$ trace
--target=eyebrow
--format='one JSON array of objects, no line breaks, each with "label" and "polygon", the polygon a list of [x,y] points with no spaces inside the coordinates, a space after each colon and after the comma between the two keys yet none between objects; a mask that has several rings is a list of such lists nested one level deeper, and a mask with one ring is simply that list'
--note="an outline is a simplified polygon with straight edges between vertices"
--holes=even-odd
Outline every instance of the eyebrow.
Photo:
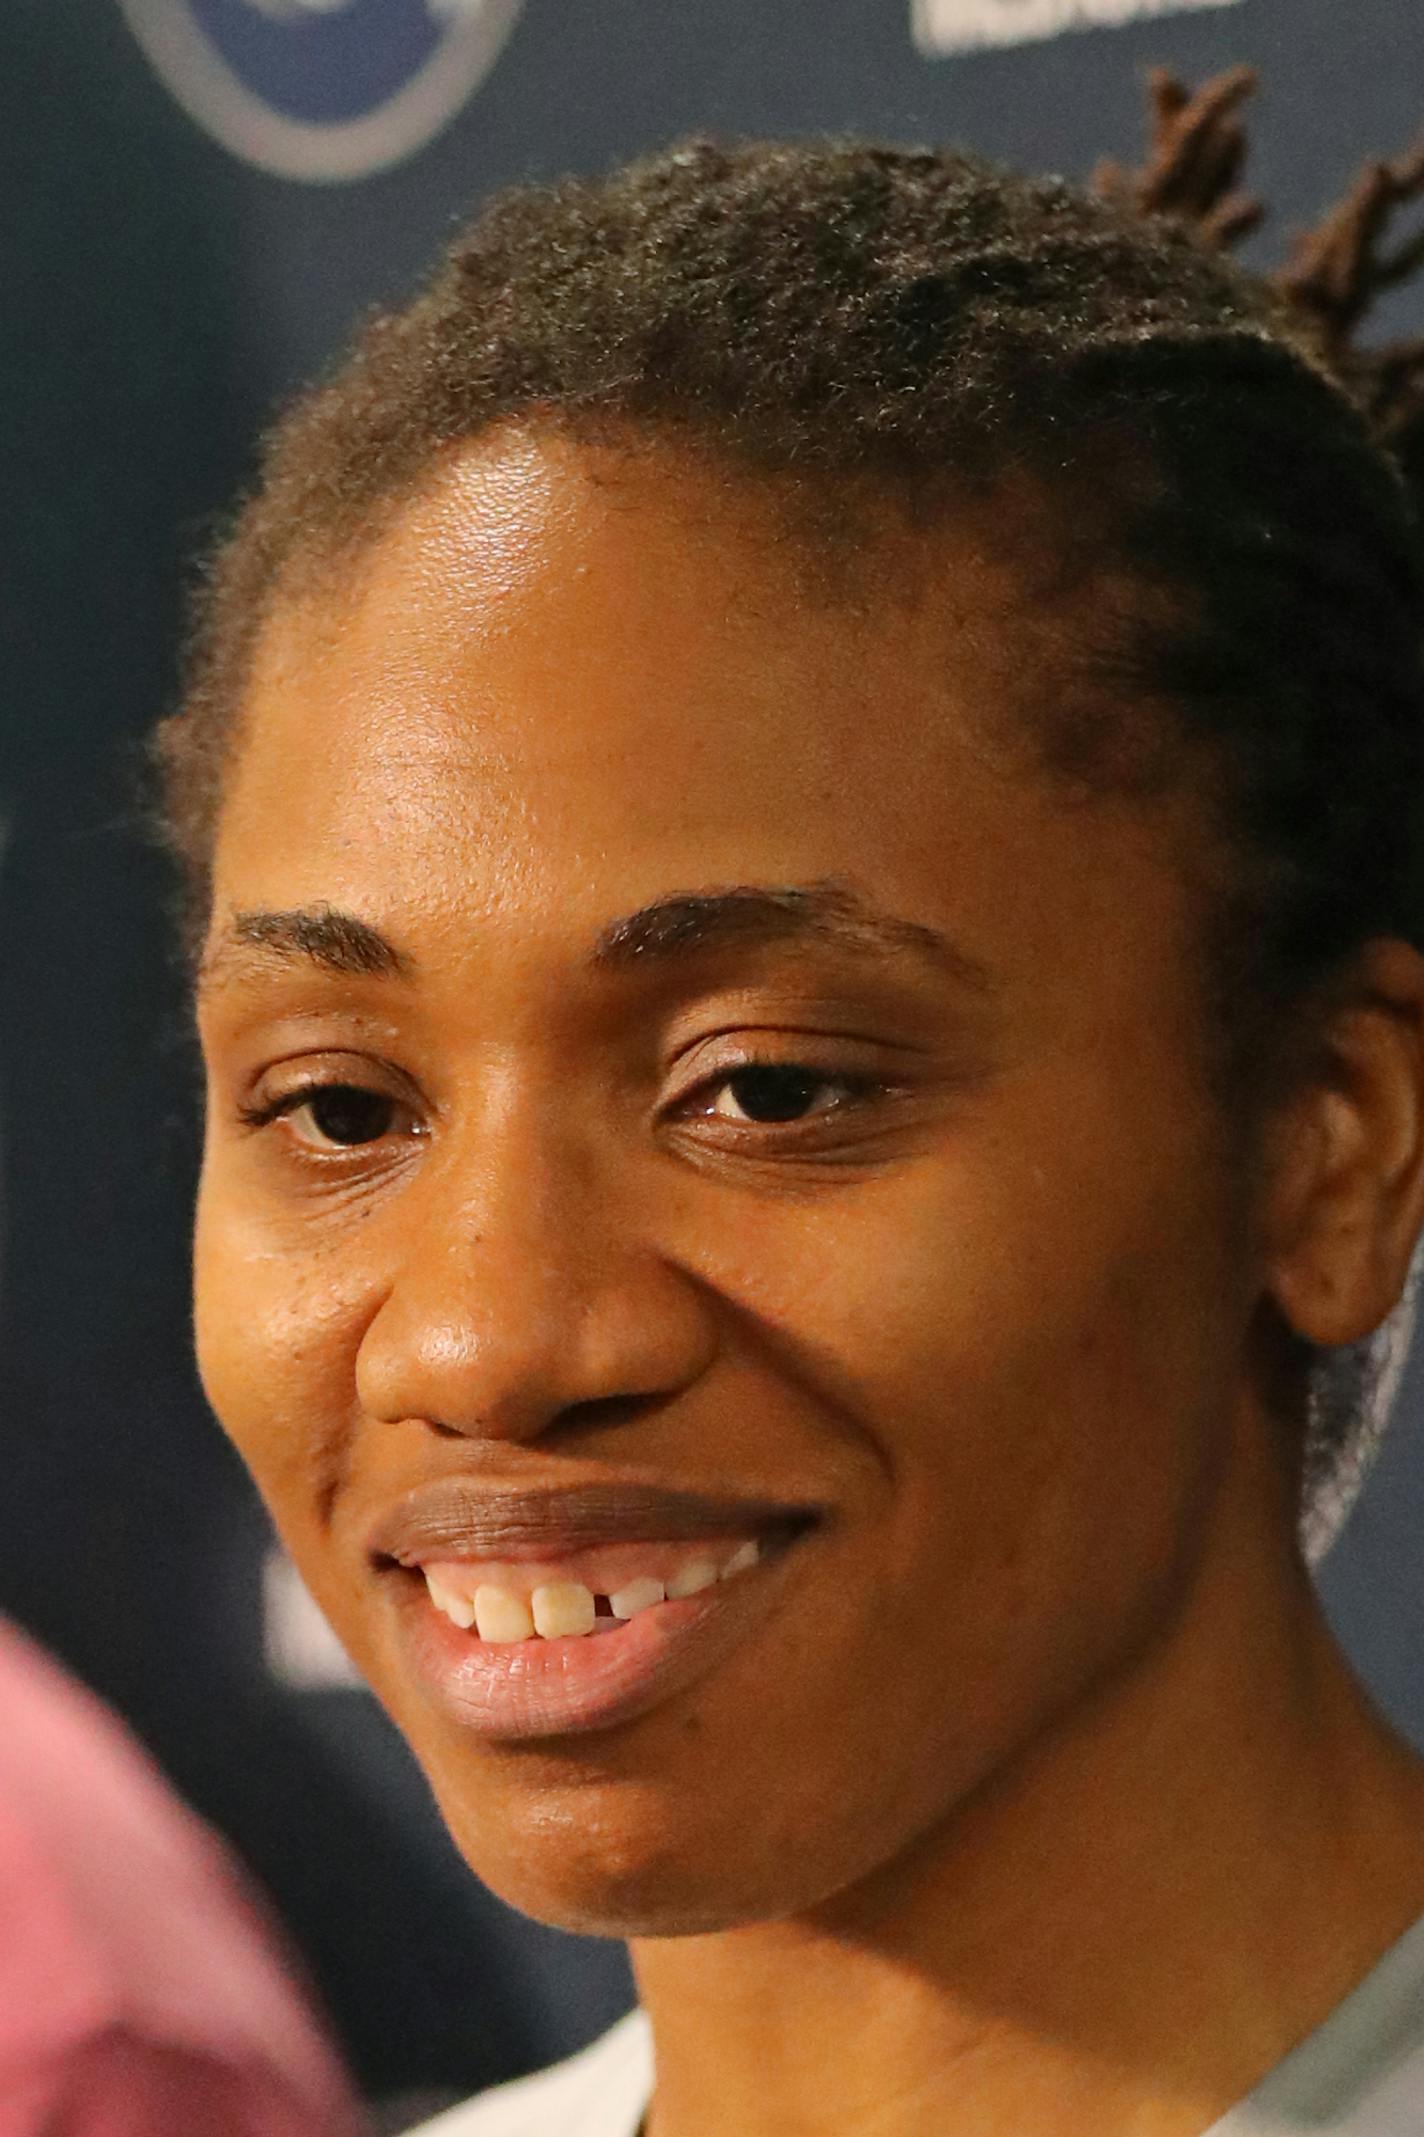
[{"label": "eyebrow", "polygon": [[[909,957],[983,995],[995,991],[991,969],[937,929],[880,910],[844,878],[830,878],[807,884],[779,885],[738,884],[671,894],[608,924],[599,934],[588,960],[594,970],[627,971],[680,963],[729,949],[815,942],[861,958]],[[369,923],[336,907],[239,912],[208,950],[199,966],[199,986],[204,987],[257,968],[308,963],[339,976],[408,979],[418,975],[418,963]]]},{"label": "eyebrow", "polygon": [[200,989],[264,968],[311,964],[340,977],[405,978],[414,972],[414,962],[399,951],[379,930],[355,915],[329,905],[285,910],[261,910],[237,913],[201,957],[197,976]]},{"label": "eyebrow", "polygon": [[669,896],[607,926],[597,940],[592,960],[598,968],[619,968],[705,954],[744,944],[757,946],[814,941],[862,957],[913,957],[984,993],[992,990],[991,970],[940,931],[878,909],[845,879],[832,878],[800,886],[737,885]]}]

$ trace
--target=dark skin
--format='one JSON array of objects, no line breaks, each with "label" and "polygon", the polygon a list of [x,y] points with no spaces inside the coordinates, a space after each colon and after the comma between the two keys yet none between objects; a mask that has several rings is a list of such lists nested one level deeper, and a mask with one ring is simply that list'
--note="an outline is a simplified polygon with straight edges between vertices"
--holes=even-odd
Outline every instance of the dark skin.
[{"label": "dark skin", "polygon": [[[517,1907],[574,1929],[628,1937],[659,2048],[652,2136],[1196,2137],[1330,2010],[1424,1906],[1424,1769],[1365,1702],[1327,1632],[1295,1548],[1291,1435],[1270,1408],[1272,1328],[1343,1343],[1376,1326],[1398,1296],[1424,1209],[1424,960],[1400,942],[1370,944],[1321,1021],[1313,1063],[1241,1144],[1212,1082],[1199,953],[1205,829],[1191,799],[1083,802],[1031,770],[1023,708],[1051,689],[1045,519],[1014,503],[867,551],[849,602],[757,481],[652,450],[631,456],[513,432],[463,449],[353,563],[276,616],[263,641],[218,840],[214,922],[199,1003],[211,1098],[197,1241],[197,1331],[204,1381],[315,1594],[411,1743],[474,1870]],[[635,1472],[661,1484],[819,1503],[827,1518],[776,1570],[755,1628],[698,1681],[616,1728],[513,1748],[472,1741],[406,1677],[362,1539],[383,1504],[430,1477],[580,1481]],[[893,942],[838,926],[736,930],[664,958],[590,961],[609,925],[675,893],[828,885],[895,921]],[[339,970],[285,925],[234,940],[233,916],[339,911],[381,933],[386,969]],[[804,1116],[768,1125],[746,1106],[746,1061],[809,1064]],[[310,1082],[369,1091],[360,1142],[332,1144]],[[265,1126],[239,1116],[296,1094]]]}]

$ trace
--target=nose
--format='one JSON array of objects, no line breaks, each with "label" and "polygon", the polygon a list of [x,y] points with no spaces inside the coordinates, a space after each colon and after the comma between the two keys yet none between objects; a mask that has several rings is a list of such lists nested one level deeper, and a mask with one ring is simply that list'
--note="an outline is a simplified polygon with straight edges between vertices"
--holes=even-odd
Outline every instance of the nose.
[{"label": "nose", "polygon": [[381,1303],[363,1332],[356,1362],[357,1395],[365,1416],[388,1422],[419,1420],[474,1438],[530,1441],[559,1424],[576,1424],[595,1404],[602,1412],[663,1402],[693,1384],[708,1367],[717,1343],[710,1298],[692,1276],[667,1259],[616,1185],[565,1148],[535,1148],[530,1135],[485,1138],[473,1164],[435,1164],[418,1191],[409,1190]]}]

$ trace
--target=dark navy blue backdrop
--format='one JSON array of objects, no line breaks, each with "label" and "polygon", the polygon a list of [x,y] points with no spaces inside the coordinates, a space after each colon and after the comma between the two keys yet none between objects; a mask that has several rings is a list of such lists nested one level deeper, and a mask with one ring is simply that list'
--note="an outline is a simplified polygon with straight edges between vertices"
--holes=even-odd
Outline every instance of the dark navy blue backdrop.
[{"label": "dark navy blue backdrop", "polygon": [[[852,129],[965,142],[1022,165],[1077,174],[1139,140],[1142,68],[1163,59],[1193,79],[1242,58],[1263,68],[1253,175],[1287,229],[1335,194],[1366,150],[1404,148],[1424,122],[1424,11],[1387,0],[1234,0],[1169,10],[1117,0],[646,0],[8,0],[0,15],[0,259],[0,716],[4,1210],[0,1600],[121,1706],[188,1794],[231,1835],[296,1930],[365,2081],[378,2092],[427,2082],[465,2091],[577,2043],[607,2022],[630,1993],[621,1953],[532,1928],[484,1895],[454,1858],[401,1747],[360,1691],[276,1680],[263,1657],[263,1518],[203,1407],[188,1358],[186,1234],[195,1147],[193,1066],[163,917],[164,879],[138,828],[137,740],[172,696],[184,561],[250,468],[253,437],[276,399],[327,359],[364,306],[407,290],[457,216],[496,183],[605,163],[681,132]],[[1336,1621],[1383,1703],[1424,1744],[1423,1387],[1415,1374],[1402,1423],[1323,1579]],[[950,49],[971,36],[1010,36],[1072,13],[1118,19],[1026,42]],[[1403,298],[1398,323],[1424,326],[1418,299]]]},{"label": "dark navy blue backdrop", "polygon": [[442,25],[421,0],[352,0],[338,13],[267,15],[245,0],[192,0],[192,17],[240,79],[276,110],[297,119],[325,123],[361,117],[389,99],[442,42]]}]

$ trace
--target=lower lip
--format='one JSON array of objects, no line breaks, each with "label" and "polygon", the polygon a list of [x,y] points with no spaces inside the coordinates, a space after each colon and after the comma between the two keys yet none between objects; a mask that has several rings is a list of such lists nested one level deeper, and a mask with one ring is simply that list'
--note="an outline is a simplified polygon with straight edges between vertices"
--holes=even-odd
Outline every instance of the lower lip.
[{"label": "lower lip", "polygon": [[399,1574],[403,1606],[398,1613],[399,1639],[411,1672],[450,1720],[486,1740],[510,1743],[586,1733],[636,1718],[707,1672],[763,1618],[770,1598],[769,1585],[790,1550],[695,1596],[653,1605],[611,1632],[494,1644],[458,1627],[430,1603],[423,1578]]}]

